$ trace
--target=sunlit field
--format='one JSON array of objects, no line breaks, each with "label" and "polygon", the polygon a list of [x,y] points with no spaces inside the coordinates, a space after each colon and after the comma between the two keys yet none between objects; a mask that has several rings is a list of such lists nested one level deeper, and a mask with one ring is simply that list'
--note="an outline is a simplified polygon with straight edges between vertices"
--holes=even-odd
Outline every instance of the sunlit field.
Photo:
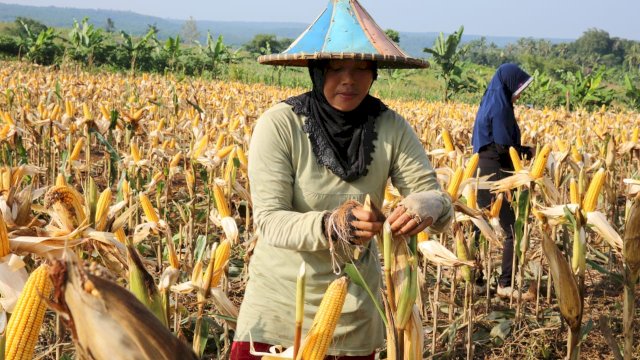
[{"label": "sunlit field", "polygon": [[[306,89],[157,75],[89,72],[66,66],[44,67],[13,61],[0,63],[0,277],[3,281],[1,305],[9,323],[1,322],[6,359],[75,359],[91,353],[97,358],[131,358],[129,354],[143,352],[147,359],[186,358],[189,349],[203,359],[225,359],[228,355],[253,247],[258,239],[253,226],[247,159],[253,126],[261,114],[272,105]],[[398,343],[379,350],[379,358],[485,358],[559,358],[579,353],[581,358],[612,358],[626,346],[637,359],[640,348],[631,328],[638,318],[635,295],[640,265],[640,114],[602,109],[592,112],[515,107],[524,143],[538,147],[537,156],[530,161],[512,159],[519,167],[512,177],[497,183],[477,177],[470,142],[477,104],[389,100],[381,99],[409,121],[421,140],[442,185],[455,203],[456,220],[443,235],[422,234],[416,239],[395,239],[404,246],[403,260],[395,259],[391,272],[417,272],[415,277],[393,276],[398,297],[411,278],[417,282],[407,326],[387,331]],[[500,299],[490,290],[474,294],[472,281],[480,270],[492,284],[499,273],[503,232],[496,218],[498,204],[482,211],[474,202],[477,188],[490,188],[503,194],[502,205],[517,209],[516,246],[521,270],[513,274],[514,281],[532,294],[535,300]],[[372,289],[382,306],[398,301],[382,289]],[[386,212],[399,200],[391,185],[385,197]],[[288,330],[294,333],[294,308]],[[348,286],[360,286],[350,277]],[[474,242],[476,230],[483,234]]]}]

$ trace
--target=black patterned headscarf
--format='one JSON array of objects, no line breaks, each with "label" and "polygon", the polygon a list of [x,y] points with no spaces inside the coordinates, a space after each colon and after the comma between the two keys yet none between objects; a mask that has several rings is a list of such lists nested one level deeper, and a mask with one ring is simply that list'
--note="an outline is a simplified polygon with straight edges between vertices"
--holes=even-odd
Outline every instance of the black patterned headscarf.
[{"label": "black patterned headscarf", "polygon": [[[345,112],[336,109],[331,106],[324,95],[323,89],[328,61],[323,60],[309,62],[309,71],[313,85],[312,91],[285,100],[286,103],[292,106],[295,113],[307,117],[303,129],[308,134],[316,160],[344,181],[351,182],[367,174],[367,167],[371,162],[374,149],[374,142],[377,137],[375,130],[375,119],[383,112],[387,110],[387,106],[378,99],[368,94],[363,100],[358,107],[351,111]],[[373,62],[373,79],[377,79],[377,68]]]}]

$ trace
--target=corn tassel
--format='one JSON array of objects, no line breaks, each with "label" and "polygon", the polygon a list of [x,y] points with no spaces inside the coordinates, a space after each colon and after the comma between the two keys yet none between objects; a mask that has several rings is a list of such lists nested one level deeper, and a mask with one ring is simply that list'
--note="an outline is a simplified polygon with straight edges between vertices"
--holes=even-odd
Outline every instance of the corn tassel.
[{"label": "corn tassel", "polygon": [[10,360],[29,360],[33,358],[33,353],[44,318],[47,306],[46,299],[50,296],[53,286],[48,274],[48,266],[43,264],[38,267],[29,277],[19,298],[14,311],[7,325],[7,337],[5,355],[5,359]]},{"label": "corn tassel", "polygon": [[595,211],[597,204],[598,197],[606,178],[606,174],[603,168],[600,168],[593,178],[584,197],[582,204],[582,207],[585,212],[590,212]]},{"label": "corn tassel", "polygon": [[545,145],[536,157],[533,163],[530,173],[531,178],[536,179],[542,177],[546,164],[549,155],[551,151],[551,147],[547,144]]},{"label": "corn tassel", "polygon": [[323,297],[308,334],[307,335],[302,350],[298,355],[298,359],[307,360],[323,360],[332,341],[334,332],[341,314],[346,297],[348,284],[346,277],[342,277],[332,281]]}]

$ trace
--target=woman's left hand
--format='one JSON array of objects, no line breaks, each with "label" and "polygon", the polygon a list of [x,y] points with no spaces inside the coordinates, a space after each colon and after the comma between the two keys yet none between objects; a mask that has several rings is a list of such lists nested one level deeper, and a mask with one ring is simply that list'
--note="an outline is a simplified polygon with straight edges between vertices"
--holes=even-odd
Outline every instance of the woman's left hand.
[{"label": "woman's left hand", "polygon": [[413,236],[424,230],[433,223],[433,217],[428,217],[422,220],[417,216],[411,216],[404,205],[398,205],[387,219],[391,227],[391,229],[394,235],[400,235]]}]

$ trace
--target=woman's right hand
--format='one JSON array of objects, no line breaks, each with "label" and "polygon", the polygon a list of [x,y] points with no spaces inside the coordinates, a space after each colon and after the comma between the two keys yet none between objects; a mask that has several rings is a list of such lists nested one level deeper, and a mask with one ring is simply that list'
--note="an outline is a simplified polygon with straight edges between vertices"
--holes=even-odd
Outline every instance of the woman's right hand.
[{"label": "woman's right hand", "polygon": [[381,212],[375,208],[372,208],[371,211],[365,210],[360,204],[351,210],[351,213],[355,219],[351,221],[351,225],[354,227],[352,242],[357,245],[364,245],[374,236],[381,231],[385,220]]}]

